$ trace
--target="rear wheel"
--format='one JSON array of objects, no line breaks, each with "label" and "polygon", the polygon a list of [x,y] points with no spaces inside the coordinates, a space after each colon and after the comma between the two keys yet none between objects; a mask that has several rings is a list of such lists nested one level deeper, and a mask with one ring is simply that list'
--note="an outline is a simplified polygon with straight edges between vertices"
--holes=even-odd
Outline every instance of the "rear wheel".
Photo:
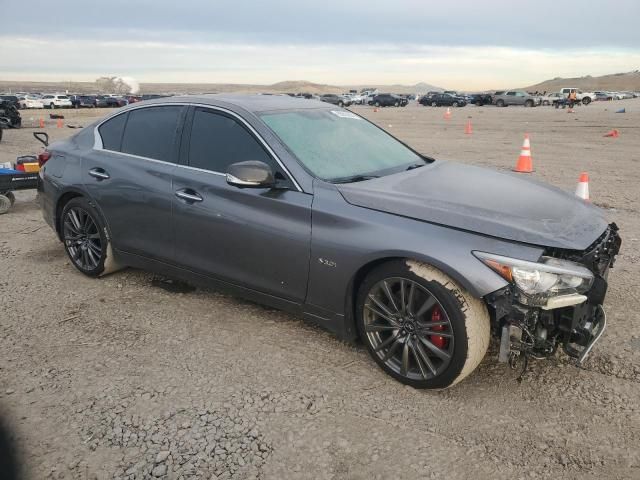
[{"label": "rear wheel", "polygon": [[526,100],[524,104],[525,107],[533,107],[533,101],[531,100]]},{"label": "rear wheel", "polygon": [[504,100],[500,100],[502,99],[496,101],[496,106],[500,107],[504,107],[505,105],[505,104]]},{"label": "rear wheel", "polygon": [[589,105],[587,104],[591,103],[591,98],[589,97],[585,97],[582,99],[582,103],[585,105]]},{"label": "rear wheel", "polygon": [[3,194],[5,196],[9,199],[11,205],[12,207],[15,203],[15,196],[13,192],[12,191],[8,191]]},{"label": "rear wheel", "polygon": [[376,101],[374,105],[376,106],[374,107],[380,107],[380,102]]},{"label": "rear wheel", "polygon": [[108,242],[105,225],[100,214],[95,207],[82,197],[72,198],[65,206],[61,216],[61,232],[66,252],[75,267],[87,276],[98,277],[105,269],[105,263],[107,252]]},{"label": "rear wheel", "polygon": [[8,212],[12,205],[12,203],[10,199],[5,195],[0,194],[0,215]]},{"label": "rear wheel", "polygon": [[399,107],[400,103],[399,105],[399,102],[396,101],[394,104],[395,107]]},{"label": "rear wheel", "polygon": [[456,108],[459,106],[458,102],[453,102],[452,105],[455,109]]},{"label": "rear wheel", "polygon": [[433,101],[432,103],[431,101],[431,105],[432,107],[436,107],[438,106],[437,102]]},{"label": "rear wheel", "polygon": [[55,105],[54,103],[50,103],[50,106],[49,106],[51,110],[55,109]]},{"label": "rear wheel", "polygon": [[400,382],[418,388],[446,388],[460,381],[475,369],[485,355],[489,342],[490,328],[488,311],[483,301],[473,297],[442,272],[428,265],[412,261],[394,261],[382,265],[371,272],[365,279],[360,288],[356,306],[356,316],[361,337],[371,356],[384,371]]},{"label": "rear wheel", "polygon": [[344,105],[345,104],[341,101],[339,101],[338,104],[339,107],[343,107]]}]

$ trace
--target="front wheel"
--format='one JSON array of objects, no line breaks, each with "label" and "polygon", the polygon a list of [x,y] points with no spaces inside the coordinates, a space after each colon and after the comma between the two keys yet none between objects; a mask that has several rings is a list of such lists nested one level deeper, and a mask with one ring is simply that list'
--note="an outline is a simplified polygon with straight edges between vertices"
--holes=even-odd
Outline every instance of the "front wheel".
[{"label": "front wheel", "polygon": [[487,351],[490,335],[490,323],[488,311],[482,300],[476,299],[445,274],[428,265],[413,261],[394,261],[382,265],[374,270],[366,277],[359,290],[356,307],[356,317],[361,338],[374,361],[387,373],[397,380],[415,388],[446,388],[459,382],[471,373],[477,367]]},{"label": "front wheel", "polygon": [[505,102],[503,100],[499,100],[496,102],[496,106],[499,107],[503,107],[505,106]]},{"label": "front wheel", "polygon": [[527,100],[524,104],[524,106],[528,108],[533,107],[533,105],[534,105],[532,100]]},{"label": "front wheel", "polygon": [[591,98],[589,97],[585,97],[582,99],[582,103],[585,105],[589,105],[587,104],[591,103]]},{"label": "front wheel", "polygon": [[65,206],[61,216],[61,230],[65,249],[67,254],[75,267],[87,276],[96,277],[104,272],[107,255],[108,240],[106,234],[105,224],[98,210],[83,197],[72,198]]},{"label": "front wheel", "polygon": [[399,105],[399,102],[396,101],[394,104],[395,107],[399,107],[400,103]]},{"label": "front wheel", "polygon": [[438,106],[437,102],[433,101],[432,103],[431,101],[431,105],[432,107],[436,107]]},{"label": "front wheel", "polygon": [[456,108],[459,106],[458,102],[453,102],[452,105],[455,109]]},{"label": "front wheel", "polygon": [[380,107],[380,102],[376,101],[374,105],[376,106],[374,107]]}]

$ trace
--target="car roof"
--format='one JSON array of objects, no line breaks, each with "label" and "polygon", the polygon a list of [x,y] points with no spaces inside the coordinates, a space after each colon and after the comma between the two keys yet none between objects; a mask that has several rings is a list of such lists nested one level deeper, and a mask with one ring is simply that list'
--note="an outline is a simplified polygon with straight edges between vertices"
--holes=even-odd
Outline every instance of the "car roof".
[{"label": "car roof", "polygon": [[136,105],[147,104],[165,104],[185,102],[224,107],[234,106],[253,113],[281,110],[320,109],[335,109],[336,107],[327,103],[302,97],[292,97],[288,95],[233,94],[208,94],[206,95],[193,95],[177,96],[154,99],[136,103]]}]

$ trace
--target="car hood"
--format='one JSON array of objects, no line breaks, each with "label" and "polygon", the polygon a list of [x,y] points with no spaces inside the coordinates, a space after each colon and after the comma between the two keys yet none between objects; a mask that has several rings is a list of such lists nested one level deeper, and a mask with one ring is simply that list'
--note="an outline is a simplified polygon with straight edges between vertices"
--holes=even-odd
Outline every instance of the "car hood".
[{"label": "car hood", "polygon": [[423,167],[408,171],[362,182],[336,185],[338,189],[349,204],[509,240],[548,247],[584,250],[605,230],[608,224],[599,209],[571,194],[523,175],[499,171],[454,162],[436,161]]}]

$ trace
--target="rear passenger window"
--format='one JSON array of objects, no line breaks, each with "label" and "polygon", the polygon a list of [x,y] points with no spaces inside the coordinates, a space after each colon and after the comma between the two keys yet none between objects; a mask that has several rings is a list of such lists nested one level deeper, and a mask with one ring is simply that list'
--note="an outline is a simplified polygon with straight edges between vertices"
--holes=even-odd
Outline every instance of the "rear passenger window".
[{"label": "rear passenger window", "polygon": [[130,154],[175,163],[176,152],[175,144],[179,117],[183,106],[160,106],[133,110],[129,112],[123,137],[121,151]]},{"label": "rear passenger window", "polygon": [[190,138],[189,153],[189,166],[222,173],[226,172],[229,165],[238,162],[252,160],[262,161],[277,170],[275,163],[259,142],[239,123],[233,118],[205,109],[197,109],[194,114],[193,124]]},{"label": "rear passenger window", "polygon": [[103,148],[107,150],[120,151],[122,135],[128,114],[121,114],[105,122],[98,129],[100,136],[102,140]]}]

